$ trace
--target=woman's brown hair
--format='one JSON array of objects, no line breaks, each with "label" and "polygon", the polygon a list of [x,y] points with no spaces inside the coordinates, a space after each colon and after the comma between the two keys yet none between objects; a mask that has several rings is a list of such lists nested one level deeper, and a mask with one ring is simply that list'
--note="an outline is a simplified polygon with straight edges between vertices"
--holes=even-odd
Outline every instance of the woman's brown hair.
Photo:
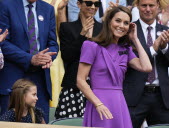
[{"label": "woman's brown hair", "polygon": [[[99,45],[106,46],[111,45],[109,44],[113,43],[114,35],[113,36],[112,31],[110,25],[112,19],[115,15],[116,13],[120,12],[124,12],[128,14],[130,18],[130,22],[132,18],[131,12],[128,8],[121,6],[116,6],[118,7],[114,7],[107,12],[103,23],[103,27],[102,30],[99,35],[91,39],[93,41],[98,43]],[[128,43],[129,43],[129,39],[128,34],[124,36],[119,39],[118,44],[123,44],[121,45]]]},{"label": "woman's brown hair", "polygon": [[[14,109],[15,111],[16,122],[20,122],[22,117],[25,106],[25,102],[24,98],[25,94],[29,91],[30,87],[35,86],[37,86],[34,83],[29,80],[25,79],[21,79],[17,80],[14,84],[12,88],[12,92],[10,96],[10,100],[9,109]],[[30,107],[29,106],[28,111],[31,115],[32,119],[32,123],[35,123],[35,117],[34,108]]]}]

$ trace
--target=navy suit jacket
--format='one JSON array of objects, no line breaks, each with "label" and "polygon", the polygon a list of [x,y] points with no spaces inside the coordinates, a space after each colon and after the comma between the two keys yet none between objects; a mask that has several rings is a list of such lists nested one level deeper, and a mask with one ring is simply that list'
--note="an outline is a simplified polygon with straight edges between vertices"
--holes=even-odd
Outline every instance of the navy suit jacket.
[{"label": "navy suit jacket", "polygon": [[[137,71],[131,68],[128,68],[124,82],[124,93],[128,106],[136,106],[139,102],[142,95],[144,91],[145,82],[146,82],[148,77],[148,73],[145,73]],[[158,75],[159,83],[163,101],[165,105],[165,107],[169,109],[169,79],[168,75],[169,59],[169,48],[165,54],[164,54],[160,51],[162,50],[158,50],[158,54],[156,57],[156,64]],[[146,45],[146,40],[145,40],[141,25],[139,21],[139,20],[135,22],[137,26],[138,37],[143,47],[148,55],[151,62],[152,63],[154,63],[151,55],[150,50]],[[167,30],[168,28],[168,27],[158,24],[156,26],[156,33],[159,31]],[[135,50],[136,55],[138,55],[136,51]],[[158,35],[155,36],[158,37]]]},{"label": "navy suit jacket", "polygon": [[[31,60],[32,56],[29,52],[30,47],[29,44],[28,36],[28,32],[25,13],[22,0],[2,0],[0,3],[0,26],[3,30],[7,29],[9,30],[9,34],[6,40],[2,45],[2,51],[4,55],[4,59],[5,63],[4,67],[0,72],[0,94],[8,95],[13,84],[17,79],[23,78],[24,75],[28,70],[31,64]],[[37,0],[37,4],[36,9],[37,17],[40,15],[43,16],[44,20],[42,21],[37,18],[38,23],[39,35],[40,51],[45,50],[43,49],[48,48],[51,50],[49,51],[58,52],[58,46],[56,36],[56,24],[55,20],[54,9],[52,6],[41,0]],[[47,90],[50,96],[51,96],[51,88],[50,71],[49,69],[45,69],[45,74]],[[53,59],[57,57],[53,56]]]}]

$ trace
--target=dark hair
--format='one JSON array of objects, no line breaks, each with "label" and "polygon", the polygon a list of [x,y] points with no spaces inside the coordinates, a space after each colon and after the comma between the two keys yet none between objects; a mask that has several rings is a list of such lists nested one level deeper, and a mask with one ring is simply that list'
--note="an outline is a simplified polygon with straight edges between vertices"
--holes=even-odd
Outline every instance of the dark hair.
[{"label": "dark hair", "polygon": [[[20,122],[21,121],[21,117],[22,117],[25,106],[25,104],[24,95],[29,91],[30,87],[35,86],[36,88],[36,86],[32,81],[25,79],[20,79],[18,80],[14,83],[14,84],[12,88],[12,92],[10,96],[10,100],[9,109],[15,109],[15,112],[16,122]],[[30,112],[32,119],[32,123],[35,123],[35,117],[34,108],[31,107],[27,110]]]},{"label": "dark hair", "polygon": [[[99,44],[100,45],[104,46],[108,46],[109,44],[113,43],[113,40],[114,36],[111,31],[112,31],[110,25],[112,19],[115,15],[116,13],[120,12],[124,12],[128,14],[130,18],[130,22],[132,18],[131,11],[127,8],[123,6],[116,6],[118,7],[114,7],[108,11],[105,17],[103,24],[103,26],[102,30],[99,34],[99,35],[91,39],[93,41]],[[125,44],[130,42],[129,39],[128,34],[124,36],[119,39],[118,44]]]}]

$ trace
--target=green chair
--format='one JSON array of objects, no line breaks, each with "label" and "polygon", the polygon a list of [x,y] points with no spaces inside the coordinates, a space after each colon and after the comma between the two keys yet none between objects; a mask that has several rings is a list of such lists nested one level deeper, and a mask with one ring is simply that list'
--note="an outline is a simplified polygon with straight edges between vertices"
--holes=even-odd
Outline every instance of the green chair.
[{"label": "green chair", "polygon": [[74,126],[82,126],[83,118],[79,117],[75,118],[66,118],[54,120],[49,123],[49,124],[56,125],[61,125]]},{"label": "green chair", "polygon": [[145,128],[169,128],[169,124],[156,124],[158,125],[153,125]]},{"label": "green chair", "polygon": [[54,107],[50,107],[49,118],[49,122],[55,119],[55,116],[54,118],[56,108]]}]

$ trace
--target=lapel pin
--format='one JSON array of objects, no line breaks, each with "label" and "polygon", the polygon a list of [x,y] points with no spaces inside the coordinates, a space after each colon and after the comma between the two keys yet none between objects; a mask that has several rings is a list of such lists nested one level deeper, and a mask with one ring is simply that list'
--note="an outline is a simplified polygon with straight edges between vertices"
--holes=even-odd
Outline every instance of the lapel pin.
[{"label": "lapel pin", "polygon": [[38,18],[41,22],[42,21],[44,20],[44,17],[41,15],[39,15]]},{"label": "lapel pin", "polygon": [[158,30],[157,35],[160,36],[161,34],[160,30],[159,32]]}]

